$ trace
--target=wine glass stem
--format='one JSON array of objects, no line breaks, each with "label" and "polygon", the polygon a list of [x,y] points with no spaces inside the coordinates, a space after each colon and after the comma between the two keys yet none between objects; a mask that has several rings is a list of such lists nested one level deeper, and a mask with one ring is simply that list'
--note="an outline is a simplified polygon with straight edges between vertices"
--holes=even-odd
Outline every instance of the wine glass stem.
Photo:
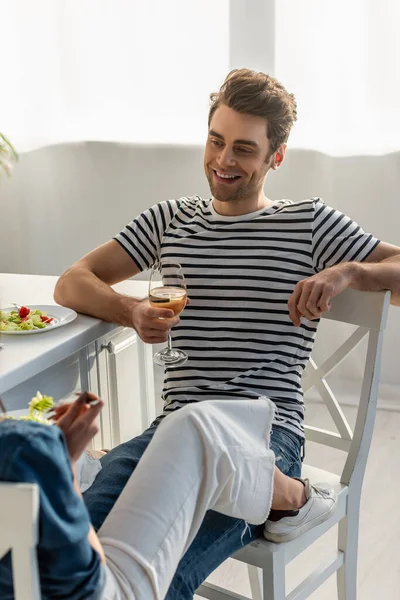
[{"label": "wine glass stem", "polygon": [[172,343],[171,334],[171,330],[168,330],[168,336],[167,347],[167,351],[168,353],[172,353]]}]

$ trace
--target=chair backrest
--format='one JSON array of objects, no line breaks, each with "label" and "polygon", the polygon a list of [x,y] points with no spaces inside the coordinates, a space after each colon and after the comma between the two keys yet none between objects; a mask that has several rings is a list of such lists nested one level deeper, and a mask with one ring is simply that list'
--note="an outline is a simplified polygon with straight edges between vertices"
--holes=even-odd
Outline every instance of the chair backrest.
[{"label": "chair backrest", "polygon": [[[346,341],[326,360],[318,367],[312,357],[302,379],[304,392],[315,386],[328,409],[337,429],[335,432],[309,426],[305,427],[306,439],[347,452],[347,458],[341,477],[341,482],[349,486],[352,481],[361,487],[374,428],[378,391],[383,334],[386,324],[390,299],[390,292],[363,292],[347,289],[333,299],[331,310],[323,315],[323,318],[359,326]],[[354,433],[349,425],[339,403],[325,379],[360,342],[365,336],[369,336],[362,384]]]},{"label": "chair backrest", "polygon": [[36,548],[38,541],[39,493],[37,486],[33,484],[0,482],[0,559],[11,550],[14,590],[15,600],[40,600],[41,596],[37,561]]}]

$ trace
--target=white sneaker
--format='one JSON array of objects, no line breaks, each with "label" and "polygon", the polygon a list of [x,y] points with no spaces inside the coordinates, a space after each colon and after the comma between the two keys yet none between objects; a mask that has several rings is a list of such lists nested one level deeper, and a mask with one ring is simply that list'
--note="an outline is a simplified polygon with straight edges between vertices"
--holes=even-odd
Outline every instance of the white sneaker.
[{"label": "white sneaker", "polygon": [[264,537],[268,540],[277,543],[281,543],[290,541],[303,534],[310,529],[328,520],[335,511],[337,507],[337,495],[333,488],[325,484],[321,484],[311,485],[308,479],[303,480],[299,480],[304,482],[307,500],[304,506],[297,511],[293,511],[293,515],[289,516],[284,516],[278,520],[267,520],[264,527]]}]

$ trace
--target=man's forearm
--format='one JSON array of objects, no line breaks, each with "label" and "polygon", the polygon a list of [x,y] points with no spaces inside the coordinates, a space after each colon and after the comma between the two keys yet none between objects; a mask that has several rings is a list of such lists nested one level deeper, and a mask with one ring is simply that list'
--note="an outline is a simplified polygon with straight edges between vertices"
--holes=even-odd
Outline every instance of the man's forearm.
[{"label": "man's forearm", "polygon": [[107,284],[102,281],[95,275],[87,269],[83,267],[74,267],[63,274],[58,281],[55,289],[54,298],[57,303],[82,313],[125,326],[132,327],[132,311],[136,304],[141,301],[137,299],[121,295],[116,292]]},{"label": "man's forearm", "polygon": [[391,302],[392,305],[400,306],[400,256],[395,256],[376,263],[370,263],[366,262],[360,263],[347,263],[352,273],[352,282],[350,287],[364,291],[379,291],[388,290],[392,291]]}]

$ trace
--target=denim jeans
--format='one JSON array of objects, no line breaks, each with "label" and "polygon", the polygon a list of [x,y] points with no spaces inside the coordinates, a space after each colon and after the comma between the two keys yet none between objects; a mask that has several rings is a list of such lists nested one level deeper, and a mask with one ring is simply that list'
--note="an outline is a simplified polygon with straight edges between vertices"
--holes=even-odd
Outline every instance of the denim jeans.
[{"label": "denim jeans", "polygon": [[[197,588],[215,568],[238,549],[254,540],[262,534],[262,525],[247,527],[243,520],[226,516],[213,511],[208,511],[197,535],[181,560],[167,595],[166,600],[191,600]],[[102,458],[102,469],[91,488],[83,495],[94,527],[98,530],[110,511],[153,437],[157,427],[157,422],[140,436],[114,449]],[[302,440],[292,433],[282,428],[277,427],[272,430],[270,446],[276,457],[276,464],[281,471],[290,476],[299,476],[301,471],[301,456]]]}]

